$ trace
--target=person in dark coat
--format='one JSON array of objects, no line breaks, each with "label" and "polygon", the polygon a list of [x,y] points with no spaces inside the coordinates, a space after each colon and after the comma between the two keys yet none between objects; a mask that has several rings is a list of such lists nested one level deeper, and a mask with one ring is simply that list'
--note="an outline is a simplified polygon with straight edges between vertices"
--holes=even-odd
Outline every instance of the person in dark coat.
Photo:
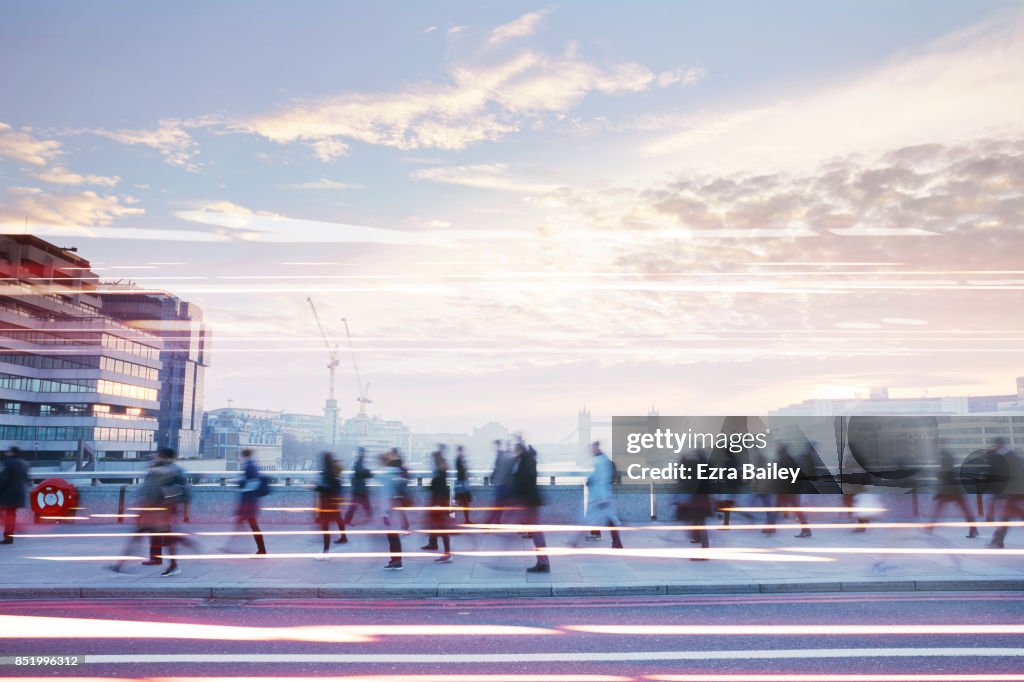
[{"label": "person in dark coat", "polygon": [[[513,499],[524,508],[522,515],[524,524],[536,527],[539,523],[539,509],[544,503],[537,484],[537,454],[533,447],[520,442],[515,444],[515,469],[512,476],[511,491]],[[526,570],[531,573],[550,573],[550,560],[546,552],[546,541],[543,532],[532,528],[530,534],[537,552],[537,559],[535,565]]]},{"label": "person in dark coat", "polygon": [[3,518],[3,539],[0,544],[13,544],[13,537],[15,530],[17,510],[26,506],[27,502],[27,495],[30,484],[28,473],[29,469],[27,462],[21,458],[20,449],[16,447],[10,447],[3,455],[0,465],[0,514]]},{"label": "person in dark coat", "polygon": [[776,462],[780,468],[799,468],[797,483],[795,487],[781,480],[776,483],[780,491],[776,499],[779,507],[793,510],[800,525],[800,532],[794,537],[801,538],[811,537],[812,533],[808,524],[808,518],[806,514],[801,508],[801,499],[800,492],[808,491],[809,481],[808,476],[812,474],[797,465],[787,446],[783,443],[778,443],[776,450]]},{"label": "person in dark coat", "polygon": [[[258,522],[260,491],[262,484],[262,476],[253,458],[253,451],[245,448],[241,453],[243,464],[243,476],[236,481],[241,490],[234,526],[235,533],[244,524],[248,525],[252,533],[257,549],[257,554],[263,555],[267,554],[264,538]],[[229,551],[230,543],[224,547],[225,551]]]},{"label": "person in dark coat", "polygon": [[368,480],[373,477],[372,471],[366,464],[366,448],[358,447],[353,465],[351,481],[351,496],[344,520],[345,524],[352,525],[355,514],[358,508],[362,508],[365,512],[368,520],[373,519],[373,514],[369,495]]},{"label": "person in dark coat", "polygon": [[[676,508],[677,520],[689,527],[690,543],[700,544],[703,549],[709,549],[709,535],[706,525],[708,519],[714,512],[710,481],[695,478],[678,478],[673,504]],[[701,449],[690,455],[684,455],[680,462],[681,470],[696,472],[698,464],[709,462],[706,453]],[[692,557],[691,560],[706,560],[706,557]]]},{"label": "person in dark coat", "polygon": [[321,471],[319,480],[315,488],[317,495],[318,520],[322,534],[322,558],[326,558],[330,544],[330,526],[333,521],[341,534],[336,542],[340,544],[347,543],[346,527],[341,514],[342,495],[341,466],[331,452],[323,452],[321,460]]},{"label": "person in dark coat", "polygon": [[439,531],[429,535],[428,543],[421,548],[425,550],[437,550],[439,536],[445,549],[443,555],[434,561],[438,563],[451,563],[450,533],[446,532],[449,528],[449,520],[448,511],[450,499],[450,489],[448,483],[448,464],[444,454],[444,446],[440,445],[438,449],[432,454],[434,468],[430,484],[430,506],[434,508],[428,513],[428,521],[431,530]]},{"label": "person in dark coat", "polygon": [[[1005,439],[997,437],[993,448],[996,454],[1001,460],[998,465],[1003,477],[993,488],[998,521],[1005,523],[1015,519],[1024,521],[1024,458],[1014,451],[1008,448]],[[1009,529],[1007,525],[1002,525],[996,529],[988,547],[995,549],[1002,549]]]},{"label": "person in dark coat", "polygon": [[[933,524],[937,522],[944,507],[949,504],[953,504],[960,509],[969,525],[968,538],[976,538],[979,534],[975,522],[975,517],[960,481],[954,456],[944,443],[940,443],[938,481],[938,487],[934,496],[934,506],[930,521]],[[925,531],[929,533],[934,532],[934,527],[930,526]]]},{"label": "person in dark coat", "polygon": [[466,524],[472,523],[469,514],[472,497],[469,486],[469,470],[464,448],[460,444],[456,449],[456,457],[455,461],[456,471],[454,498],[458,506],[460,506]]}]

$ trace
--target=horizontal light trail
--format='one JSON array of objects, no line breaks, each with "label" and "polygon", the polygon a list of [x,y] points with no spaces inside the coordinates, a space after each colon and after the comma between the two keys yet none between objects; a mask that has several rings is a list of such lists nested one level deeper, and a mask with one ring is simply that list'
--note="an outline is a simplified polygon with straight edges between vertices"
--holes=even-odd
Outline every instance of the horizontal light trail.
[{"label": "horizontal light trail", "polygon": [[[266,677],[241,676],[231,677],[167,677],[163,676],[142,678],[120,677],[61,677],[66,682],[127,682],[137,680],[141,682],[322,682],[329,680],[337,680],[345,682],[634,682],[638,678],[599,674],[480,674],[458,675],[446,674],[373,675],[314,677],[296,677],[288,676]],[[53,678],[11,677],[16,682],[52,682]]]},{"label": "horizontal light trail", "polygon": [[808,513],[819,513],[834,512],[838,513],[847,512],[884,512],[889,510],[887,508],[877,507],[852,507],[836,506],[832,507],[824,506],[809,506],[805,507],[724,507],[719,509],[720,511],[741,512],[795,512],[800,511]]},{"label": "horizontal light trail", "polygon": [[935,555],[972,555],[1001,556],[1024,555],[1024,549],[1013,548],[1003,549],[973,548],[920,548],[898,547],[833,547],[829,548],[795,547],[780,548],[779,550],[803,553],[874,554]]},{"label": "horizontal light trail", "polygon": [[[463,506],[410,506],[406,507],[395,507],[396,510],[421,512],[442,511],[516,511],[524,509],[523,507],[516,507],[500,506],[496,507],[478,506],[465,507]],[[537,475],[542,476],[543,472]]]},{"label": "horizontal light trail", "polygon": [[[395,553],[384,551],[380,552],[348,552],[333,554],[318,552],[269,553],[265,554],[247,553],[160,554],[157,557],[181,561],[202,560],[258,560],[281,559],[305,559],[326,557],[334,559],[383,558],[395,557],[412,558],[418,557],[429,558],[439,557],[441,553],[419,552],[401,552]],[[30,556],[25,558],[34,560],[53,561],[100,561],[144,559],[144,557],[127,556],[129,557],[112,556],[83,555],[79,556]]]},{"label": "horizontal light trail", "polygon": [[130,641],[141,639],[166,639],[232,641],[280,641],[326,643],[362,643],[374,641],[379,637],[433,637],[464,636],[468,637],[564,635],[558,629],[524,626],[483,624],[373,625],[273,626],[263,627],[219,625],[191,623],[10,615],[0,615],[0,639],[124,639]]},{"label": "horizontal light trail", "polygon": [[264,654],[243,652],[234,654],[157,654],[85,655],[85,664],[179,663],[264,663],[413,664],[474,664],[588,662],[607,662],[701,660],[822,659],[836,658],[997,657],[1017,658],[1024,657],[1024,648],[992,647],[913,647],[888,647],[888,648],[716,650],[653,651],[543,652],[489,653],[397,654],[337,654],[323,653],[301,654]]},{"label": "horizontal light trail", "polygon": [[657,625],[566,625],[561,628],[568,631],[598,634],[644,636],[725,636],[838,635],[845,636],[866,635],[1024,635],[1024,623],[1008,624],[835,624],[824,623],[795,625],[782,623],[761,625],[751,624],[722,625],[707,623],[690,625],[671,624]]},{"label": "horizontal light trail", "polygon": [[[500,557],[535,556],[542,553],[551,556],[609,556],[619,558],[643,558],[688,559],[693,558],[735,561],[776,562],[807,562],[811,557],[799,554],[786,554],[758,549],[702,548],[688,549],[684,548],[621,549],[605,548],[548,547],[540,550],[488,550],[452,551],[452,555],[488,557]],[[813,557],[818,560],[835,561],[824,557]]]},{"label": "horizontal light trail", "polygon": [[45,534],[15,533],[14,538],[35,539],[63,539],[86,538],[96,538],[119,537],[125,538],[132,537],[179,537],[187,535],[187,533],[165,532],[88,532],[84,533],[63,533]]},{"label": "horizontal light trail", "polygon": [[833,674],[827,675],[786,674],[782,675],[645,675],[643,679],[664,682],[1018,682],[1024,679],[1024,675],[1016,675],[1004,673],[958,673],[935,675],[927,673],[918,675],[911,674],[907,675],[898,673],[885,675],[837,675]]}]

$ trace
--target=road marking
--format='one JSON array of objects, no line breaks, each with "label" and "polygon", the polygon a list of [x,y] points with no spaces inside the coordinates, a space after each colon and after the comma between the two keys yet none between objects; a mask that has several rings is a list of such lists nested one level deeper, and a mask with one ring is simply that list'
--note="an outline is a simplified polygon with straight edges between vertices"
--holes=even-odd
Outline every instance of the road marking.
[{"label": "road marking", "polygon": [[615,652],[488,653],[402,654],[259,654],[252,653],[224,654],[168,654],[84,655],[85,663],[97,664],[168,663],[302,663],[407,664],[501,663],[610,662],[696,660],[806,659],[912,657],[1024,657],[1024,648],[962,648],[937,647],[933,648],[882,648],[755,650]]}]

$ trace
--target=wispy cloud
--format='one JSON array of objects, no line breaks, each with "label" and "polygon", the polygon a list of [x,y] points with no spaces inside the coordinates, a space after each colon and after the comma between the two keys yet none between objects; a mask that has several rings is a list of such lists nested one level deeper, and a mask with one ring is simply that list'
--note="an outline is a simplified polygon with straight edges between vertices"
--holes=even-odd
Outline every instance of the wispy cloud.
[{"label": "wispy cloud", "polygon": [[411,174],[412,179],[451,184],[484,189],[529,193],[540,193],[553,191],[557,188],[556,184],[515,177],[509,174],[507,165],[500,163],[425,168],[415,171]]},{"label": "wispy cloud", "polygon": [[158,151],[169,165],[182,168],[190,172],[200,172],[202,167],[198,160],[198,144],[190,133],[188,129],[210,126],[218,121],[214,116],[209,118],[183,120],[179,119],[161,119],[154,128],[109,130],[105,129],[94,129],[78,132],[89,132],[128,145],[141,145]]},{"label": "wispy cloud", "polygon": [[15,130],[10,125],[0,122],[0,158],[5,158],[34,166],[41,166],[45,165],[59,154],[60,145],[59,141],[38,139],[31,134],[31,129]]},{"label": "wispy cloud", "polygon": [[287,184],[282,184],[278,186],[284,189],[326,190],[340,190],[363,189],[364,185],[353,183],[347,183],[324,178],[319,179],[319,180],[301,183]]},{"label": "wispy cloud", "polygon": [[483,64],[458,64],[449,69],[449,82],[420,82],[392,92],[352,92],[317,100],[297,101],[280,111],[255,116],[236,124],[237,129],[254,133],[278,143],[304,142],[325,162],[346,154],[352,141],[405,149],[460,150],[477,143],[501,139],[549,115],[564,115],[590,94],[622,95],[697,79],[700,71],[665,72],[659,76],[640,64],[630,62],[599,65],[583,61],[574,45],[557,57],[527,50],[498,62]]},{"label": "wispy cloud", "polygon": [[526,13],[510,22],[497,27],[491,31],[488,40],[489,45],[497,45],[513,39],[528,37],[533,35],[550,12],[550,8]]},{"label": "wispy cloud", "polygon": [[120,177],[113,177],[88,174],[79,174],[71,171],[60,165],[55,165],[33,174],[35,178],[52,184],[73,185],[93,185],[113,187],[120,181]]},{"label": "wispy cloud", "polygon": [[52,225],[105,225],[120,217],[141,215],[145,212],[142,208],[134,206],[135,199],[125,195],[101,194],[90,191],[70,193],[50,193],[37,188],[12,187],[7,190],[9,200],[0,205],[0,222],[20,225],[25,220]]}]

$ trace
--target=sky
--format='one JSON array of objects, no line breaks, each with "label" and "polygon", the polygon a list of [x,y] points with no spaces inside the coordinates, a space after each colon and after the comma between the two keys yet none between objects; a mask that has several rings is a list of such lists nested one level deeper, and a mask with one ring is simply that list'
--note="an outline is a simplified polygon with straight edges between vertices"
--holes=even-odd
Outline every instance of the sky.
[{"label": "sky", "polygon": [[597,417],[630,414],[757,414],[809,398],[846,398],[886,385],[893,396],[1007,394],[1024,370],[1024,145],[1024,4],[1008,2],[590,2],[535,3],[39,2],[0,4],[0,231],[31,233],[76,248],[104,279],[165,289],[202,306],[214,338],[206,404],[317,413],[327,395],[327,353],[306,300],[311,296],[341,357],[337,387],[343,417],[356,411],[357,385],[341,318],[347,319],[359,368],[370,385],[371,413],[404,420],[418,431],[463,431],[492,419],[545,440],[569,435],[583,405]]}]

